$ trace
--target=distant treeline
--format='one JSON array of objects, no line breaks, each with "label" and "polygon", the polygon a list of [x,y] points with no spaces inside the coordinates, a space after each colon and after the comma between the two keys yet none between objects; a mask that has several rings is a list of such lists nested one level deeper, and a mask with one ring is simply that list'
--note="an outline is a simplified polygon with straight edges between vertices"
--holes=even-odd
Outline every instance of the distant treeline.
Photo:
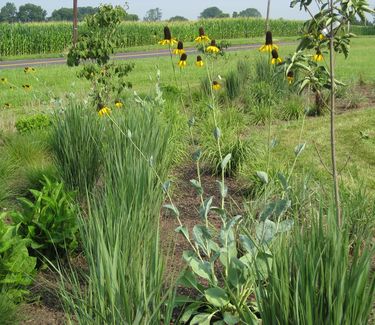
[{"label": "distant treeline", "polygon": [[[17,9],[16,5],[11,2],[7,2],[4,6],[0,8],[0,22],[16,23],[19,22],[33,22],[56,21],[73,21],[73,8],[63,8],[57,9],[53,11],[50,17],[47,17],[47,11],[40,6],[29,3],[22,5]],[[82,21],[86,16],[94,14],[98,11],[98,7],[86,6],[88,7],[78,7],[78,20]],[[139,20],[138,16],[133,14],[126,13],[125,20],[132,21]]]}]

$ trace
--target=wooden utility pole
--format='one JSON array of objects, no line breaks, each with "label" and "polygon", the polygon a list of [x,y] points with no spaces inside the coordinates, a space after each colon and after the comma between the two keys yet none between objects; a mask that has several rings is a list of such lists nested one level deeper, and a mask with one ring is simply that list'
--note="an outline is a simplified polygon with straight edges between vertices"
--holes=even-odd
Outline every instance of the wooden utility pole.
[{"label": "wooden utility pole", "polygon": [[269,22],[270,8],[271,0],[268,0],[267,11],[266,17],[265,32],[269,31],[270,29]]},{"label": "wooden utility pole", "polygon": [[78,0],[73,0],[73,44],[74,48],[77,42],[78,36]]}]

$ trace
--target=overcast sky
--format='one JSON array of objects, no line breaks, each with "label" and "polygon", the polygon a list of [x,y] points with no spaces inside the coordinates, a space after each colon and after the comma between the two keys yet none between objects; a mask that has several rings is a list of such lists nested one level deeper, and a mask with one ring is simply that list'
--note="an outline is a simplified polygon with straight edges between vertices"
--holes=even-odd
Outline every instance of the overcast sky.
[{"label": "overcast sky", "polygon": [[[129,12],[137,14],[142,19],[150,8],[158,8],[162,9],[163,19],[169,19],[171,16],[180,15],[190,19],[196,19],[205,8],[213,6],[217,6],[226,13],[238,12],[249,7],[258,9],[264,17],[265,15],[267,0],[129,0]],[[289,6],[291,0],[272,0],[271,17],[273,18],[302,19],[307,17],[305,14],[300,12],[297,8],[291,9]],[[72,0],[53,0],[49,1],[43,0],[0,0],[0,7],[7,2],[14,2],[17,6],[27,3],[31,3],[39,5],[46,9],[49,16],[54,9],[72,6]],[[102,3],[110,3],[114,5],[124,5],[125,1],[117,0],[78,0],[79,6],[97,6]],[[375,4],[375,0],[370,0],[369,2],[374,8]]]}]

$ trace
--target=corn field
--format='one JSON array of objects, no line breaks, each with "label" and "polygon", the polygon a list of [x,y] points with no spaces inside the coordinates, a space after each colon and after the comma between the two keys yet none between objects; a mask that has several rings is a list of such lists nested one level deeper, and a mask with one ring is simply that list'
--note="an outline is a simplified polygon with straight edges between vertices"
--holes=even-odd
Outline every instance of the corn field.
[{"label": "corn field", "polygon": [[[235,19],[213,19],[196,21],[165,23],[167,22],[124,22],[120,28],[120,32],[123,36],[123,44],[126,48],[130,47],[156,44],[158,40],[163,39],[163,27],[168,24],[172,31],[173,37],[186,41],[193,41],[197,35],[199,27],[204,26],[207,35],[218,40],[227,40],[239,38],[245,38],[262,37],[264,33],[264,20],[251,18],[237,18]],[[49,23],[9,24],[0,24],[0,56],[11,56],[33,54],[65,53],[71,45],[72,24],[67,22]],[[275,37],[286,36],[297,36],[302,25],[302,21],[283,20],[271,20],[271,29]],[[353,26],[353,32],[362,35],[375,35],[375,27],[365,27]],[[79,27],[80,32],[84,31],[85,27],[83,22]]]}]

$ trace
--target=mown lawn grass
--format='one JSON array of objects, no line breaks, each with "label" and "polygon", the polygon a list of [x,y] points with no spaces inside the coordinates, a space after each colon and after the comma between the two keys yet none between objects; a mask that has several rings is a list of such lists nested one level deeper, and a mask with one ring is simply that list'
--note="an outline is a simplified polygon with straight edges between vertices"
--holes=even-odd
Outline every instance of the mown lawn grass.
[{"label": "mown lawn grass", "polygon": [[[357,186],[363,189],[366,188],[375,194],[375,131],[374,127],[375,123],[375,108],[367,108],[369,109],[355,110],[338,115],[336,120],[337,152],[338,167],[341,173],[341,179],[342,183],[349,187]],[[294,150],[297,145],[301,143],[306,143],[306,148],[299,157],[296,164],[295,173],[302,175],[306,173],[314,175],[314,178],[327,184],[331,179],[329,173],[320,161],[322,159],[327,168],[330,169],[330,145],[329,116],[315,118],[308,118],[305,120],[302,135],[300,140],[302,121],[282,122],[272,127],[272,137],[277,139],[278,145],[272,150],[272,160],[284,165],[292,165],[295,157]],[[258,137],[260,142],[267,138],[266,131],[263,129],[254,131],[250,131],[252,137]]]}]

